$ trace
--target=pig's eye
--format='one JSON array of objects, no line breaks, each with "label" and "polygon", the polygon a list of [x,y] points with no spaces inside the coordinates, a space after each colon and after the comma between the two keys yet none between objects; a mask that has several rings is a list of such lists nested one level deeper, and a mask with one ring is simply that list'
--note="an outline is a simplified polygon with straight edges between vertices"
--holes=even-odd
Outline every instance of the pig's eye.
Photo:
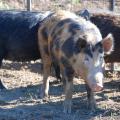
[{"label": "pig's eye", "polygon": [[88,64],[89,60],[90,59],[86,57],[84,61],[84,64]]},{"label": "pig's eye", "polygon": [[103,59],[103,56],[100,56],[100,61],[104,60]]},{"label": "pig's eye", "polygon": [[89,60],[86,56],[85,61],[89,61]]}]

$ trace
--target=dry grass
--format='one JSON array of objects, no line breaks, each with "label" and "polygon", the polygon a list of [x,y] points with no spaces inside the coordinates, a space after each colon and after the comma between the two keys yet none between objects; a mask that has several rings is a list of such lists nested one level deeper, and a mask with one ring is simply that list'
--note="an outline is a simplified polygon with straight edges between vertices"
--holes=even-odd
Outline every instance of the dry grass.
[{"label": "dry grass", "polygon": [[[110,10],[111,6],[111,4],[109,0],[84,0],[86,1],[80,0],[32,0],[32,10],[36,10],[41,11],[52,10],[50,11],[58,9],[64,9],[74,11],[78,11],[85,8],[91,9],[95,9],[100,10],[98,9]],[[16,9],[25,10],[26,8],[26,2],[27,0],[0,0],[0,8],[3,9]]]},{"label": "dry grass", "polygon": [[39,89],[42,82],[42,68],[40,62],[40,61],[24,63],[20,63],[8,61],[4,61],[2,68],[1,70],[0,68],[0,76],[2,79],[5,85],[8,89],[0,92],[0,120],[32,120],[119,120],[120,116],[120,81],[119,83],[120,79],[118,76],[116,79],[108,78],[105,79],[105,88],[103,92],[101,93],[97,93],[96,98],[98,105],[99,109],[94,113],[90,113],[90,112],[87,108],[86,89],[85,91],[84,83],[83,81],[76,79],[74,79],[74,84],[73,101],[72,114],[67,115],[62,112],[63,108],[62,104],[64,99],[64,96],[62,86],[60,83],[56,83],[54,82],[55,78],[51,77],[50,95],[50,100],[47,102],[42,100],[38,98],[39,94]]}]

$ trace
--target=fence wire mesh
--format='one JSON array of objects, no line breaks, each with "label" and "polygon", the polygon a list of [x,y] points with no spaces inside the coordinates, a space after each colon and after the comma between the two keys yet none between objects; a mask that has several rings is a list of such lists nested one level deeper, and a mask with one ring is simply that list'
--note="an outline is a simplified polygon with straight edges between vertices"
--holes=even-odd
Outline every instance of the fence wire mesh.
[{"label": "fence wire mesh", "polygon": [[[31,0],[31,10],[43,11],[48,10],[65,9],[73,11],[77,11],[85,8],[93,10],[113,10],[113,6],[115,12],[119,12],[120,10],[120,0]],[[0,9],[13,9],[26,10],[27,8],[27,0],[0,0]],[[112,5],[113,1],[115,1],[115,2],[114,6]]]}]

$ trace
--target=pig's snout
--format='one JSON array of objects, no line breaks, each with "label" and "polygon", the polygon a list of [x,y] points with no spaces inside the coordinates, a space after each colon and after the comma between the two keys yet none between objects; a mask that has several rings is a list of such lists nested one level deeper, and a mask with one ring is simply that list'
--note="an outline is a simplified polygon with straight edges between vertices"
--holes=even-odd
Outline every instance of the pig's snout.
[{"label": "pig's snout", "polygon": [[88,82],[90,87],[92,90],[92,91],[97,92],[102,90],[103,88],[103,73],[102,72],[98,72],[98,74],[97,72],[93,78],[91,75],[90,79],[92,79]]}]

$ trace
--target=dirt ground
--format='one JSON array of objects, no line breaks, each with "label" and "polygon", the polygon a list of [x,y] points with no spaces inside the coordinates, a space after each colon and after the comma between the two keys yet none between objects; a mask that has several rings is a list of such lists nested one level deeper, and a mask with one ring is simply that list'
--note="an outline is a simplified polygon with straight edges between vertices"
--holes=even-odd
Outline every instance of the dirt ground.
[{"label": "dirt ground", "polygon": [[0,120],[120,120],[120,76],[118,75],[111,78],[109,75],[104,81],[104,88],[103,92],[99,93],[96,94],[96,99],[98,106],[98,108],[95,113],[91,113],[87,108],[87,103],[86,92],[83,80],[82,80],[75,78],[74,81],[73,101],[72,112],[71,114],[64,114],[63,111],[63,103],[64,97],[62,85],[61,83],[56,83],[56,79],[54,77],[50,77],[50,99],[48,102],[40,100],[39,97],[39,93],[40,95],[39,89],[42,82],[42,66],[40,62],[41,61],[32,62],[34,61],[23,63],[14,62],[8,61],[4,61],[2,67],[2,69],[0,69],[0,77],[2,80],[7,89],[8,90],[1,90],[0,93]]}]

